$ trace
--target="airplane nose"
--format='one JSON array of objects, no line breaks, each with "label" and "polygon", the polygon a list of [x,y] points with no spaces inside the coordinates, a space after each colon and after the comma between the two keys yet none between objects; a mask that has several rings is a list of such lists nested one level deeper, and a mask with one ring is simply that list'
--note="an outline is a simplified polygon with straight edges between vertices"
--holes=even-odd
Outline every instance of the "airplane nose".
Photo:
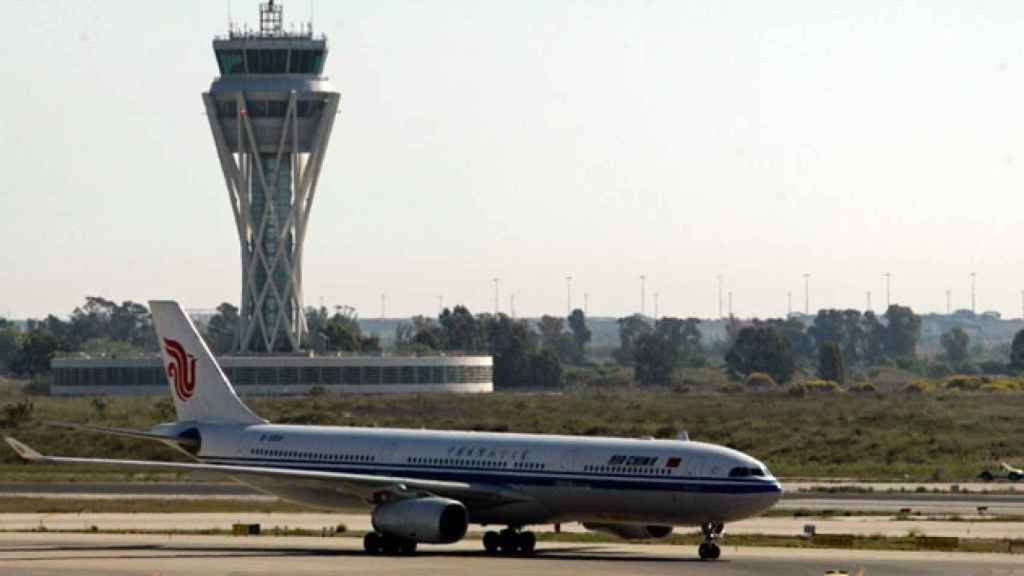
[{"label": "airplane nose", "polygon": [[770,502],[769,507],[773,506],[779,501],[780,501],[783,495],[783,489],[781,484],[776,480],[771,483],[772,490],[769,493],[769,498]]}]

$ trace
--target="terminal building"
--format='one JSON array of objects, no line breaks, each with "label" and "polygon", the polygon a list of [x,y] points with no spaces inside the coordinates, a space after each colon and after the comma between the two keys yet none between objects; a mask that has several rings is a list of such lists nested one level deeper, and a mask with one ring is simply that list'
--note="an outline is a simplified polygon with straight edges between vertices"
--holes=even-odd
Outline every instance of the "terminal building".
[{"label": "terminal building", "polygon": [[[218,358],[224,372],[240,394],[283,395],[309,394],[316,386],[326,392],[349,393],[404,393],[437,392],[473,393],[493,391],[492,360],[491,356],[429,356],[417,357],[395,356],[275,356],[226,356]],[[161,361],[158,356],[127,358],[95,358],[69,356],[52,360],[51,395],[161,395],[169,392]]]},{"label": "terminal building", "polygon": [[[451,355],[427,357],[312,355],[304,311],[301,262],[309,218],[341,99],[325,72],[329,45],[326,37],[314,35],[311,24],[285,30],[281,3],[270,0],[260,5],[258,27],[251,29],[231,25],[226,36],[213,39],[213,51],[219,74],[202,97],[240,245],[242,284],[239,326],[233,353],[218,359],[239,393],[302,394],[319,387],[329,392],[489,392],[493,389],[492,357]],[[167,392],[160,357],[138,358],[61,357],[53,361],[53,394],[162,394]]]}]

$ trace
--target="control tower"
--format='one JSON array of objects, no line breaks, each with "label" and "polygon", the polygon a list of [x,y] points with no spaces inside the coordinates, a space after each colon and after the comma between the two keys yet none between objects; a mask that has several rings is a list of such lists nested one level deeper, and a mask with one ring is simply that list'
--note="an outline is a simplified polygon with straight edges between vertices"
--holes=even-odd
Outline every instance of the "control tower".
[{"label": "control tower", "polygon": [[298,31],[284,31],[281,5],[271,0],[261,4],[258,30],[240,29],[232,24],[227,37],[215,38],[213,46],[220,72],[203,99],[226,184],[240,242],[242,270],[242,291],[237,353],[297,352],[305,343],[307,332],[304,314],[301,261],[310,212],[341,95],[329,83],[323,72],[328,49],[326,37],[314,37],[311,23]]}]

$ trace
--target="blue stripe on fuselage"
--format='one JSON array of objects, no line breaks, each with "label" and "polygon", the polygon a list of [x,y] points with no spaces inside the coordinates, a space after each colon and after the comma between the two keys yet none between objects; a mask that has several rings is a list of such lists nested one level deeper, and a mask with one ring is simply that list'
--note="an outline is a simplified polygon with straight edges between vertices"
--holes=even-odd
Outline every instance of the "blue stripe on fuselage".
[{"label": "blue stripe on fuselage", "polygon": [[610,474],[575,472],[566,473],[558,472],[506,470],[490,470],[482,468],[471,468],[384,464],[338,465],[338,463],[300,460],[271,460],[255,458],[233,458],[208,456],[200,459],[216,464],[234,464],[302,470],[356,474],[390,476],[397,472],[408,478],[522,485],[549,486],[559,485],[621,490],[652,490],[659,491],[740,494],[777,493],[782,490],[776,481],[746,479],[678,477],[650,475],[627,476]]}]

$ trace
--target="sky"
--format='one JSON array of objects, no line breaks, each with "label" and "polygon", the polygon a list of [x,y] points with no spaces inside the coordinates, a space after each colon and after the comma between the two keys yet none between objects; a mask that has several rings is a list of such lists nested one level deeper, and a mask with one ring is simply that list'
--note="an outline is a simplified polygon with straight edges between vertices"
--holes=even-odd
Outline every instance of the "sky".
[{"label": "sky", "polygon": [[[378,317],[386,293],[386,316],[436,315],[439,301],[491,312],[497,277],[500,309],[507,313],[513,295],[517,315],[565,314],[570,275],[572,305],[599,316],[638,312],[644,275],[646,313],[664,315],[710,317],[718,315],[718,276],[736,315],[769,317],[804,308],[804,274],[809,274],[809,308],[843,307],[884,309],[886,272],[892,274],[891,300],[924,312],[944,312],[949,289],[953,308],[971,308],[971,273],[977,273],[977,308],[1020,317],[1024,284],[1020,237],[1024,215],[1024,2],[638,1],[315,1],[313,27],[331,40],[326,72],[343,97],[310,220],[303,262],[306,305],[352,305],[365,317]],[[217,73],[210,40],[227,29],[228,11],[237,22],[256,23],[257,1],[10,1],[5,3],[3,114],[0,120],[0,314],[20,318],[69,313],[89,295],[136,301],[171,297],[200,310],[240,299],[239,242],[201,98]],[[284,1],[285,22],[309,20],[310,1]]]}]

